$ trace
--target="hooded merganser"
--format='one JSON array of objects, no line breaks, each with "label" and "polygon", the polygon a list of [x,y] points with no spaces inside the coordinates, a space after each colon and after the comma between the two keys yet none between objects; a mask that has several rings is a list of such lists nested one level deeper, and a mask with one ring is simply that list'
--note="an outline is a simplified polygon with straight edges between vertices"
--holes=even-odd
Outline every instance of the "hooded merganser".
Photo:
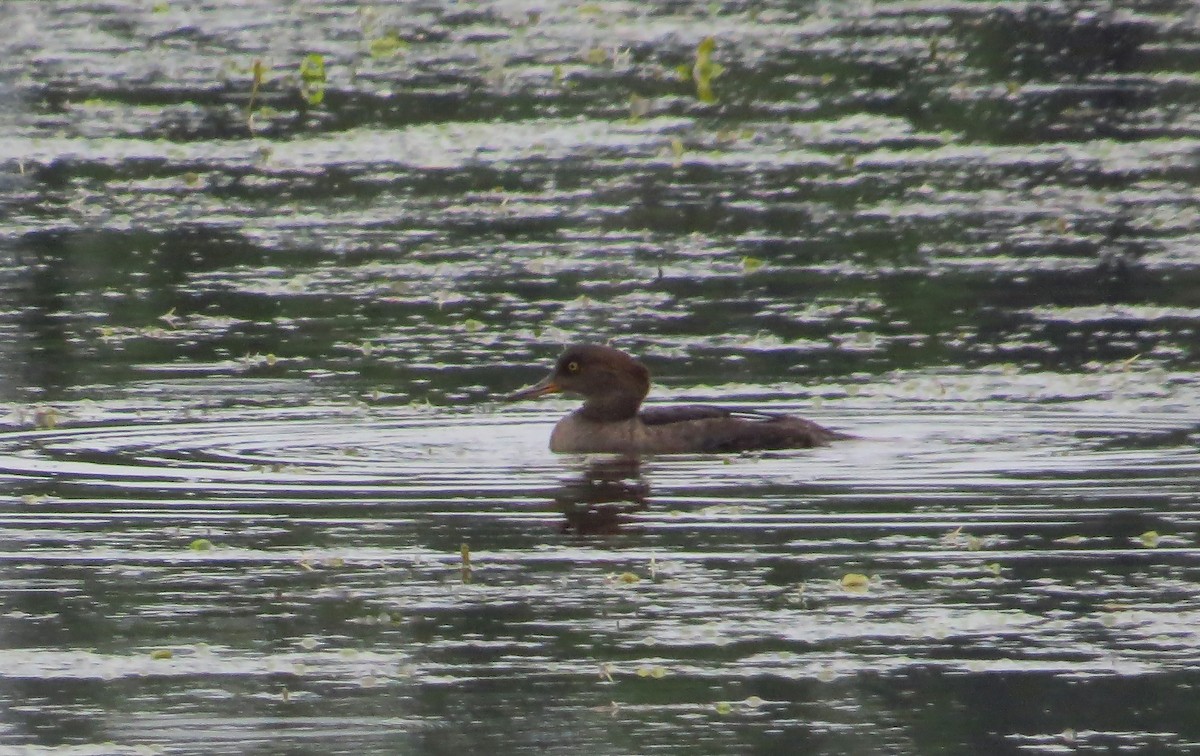
[{"label": "hooded merganser", "polygon": [[628,354],[611,347],[599,345],[578,345],[569,347],[557,360],[554,370],[543,380],[506,397],[510,400],[528,399],[554,393],[569,393],[583,396],[584,405],[557,422],[550,439],[550,451],[560,453],[674,454],[683,453],[715,453],[788,448],[809,448],[853,437],[789,415],[737,410],[703,405],[639,408],[651,385],[648,368]]}]

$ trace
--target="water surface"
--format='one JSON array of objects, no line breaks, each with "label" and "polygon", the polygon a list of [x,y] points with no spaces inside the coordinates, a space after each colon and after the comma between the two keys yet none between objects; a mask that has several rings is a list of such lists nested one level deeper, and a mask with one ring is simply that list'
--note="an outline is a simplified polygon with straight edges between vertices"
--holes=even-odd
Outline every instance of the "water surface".
[{"label": "water surface", "polygon": [[[523,3],[257,3],[20,3],[3,7],[0,173],[0,748],[22,753],[460,753],[1031,752],[1194,749],[1200,457],[1197,57],[1200,17],[1188,3],[756,3]],[[822,450],[627,461],[550,455],[545,442],[569,400],[506,406],[494,397],[540,377],[564,342],[608,339],[642,357],[657,377],[653,401],[719,401],[801,414],[860,437]],[[307,103],[299,90],[301,60],[316,53],[327,68],[322,102]],[[710,65],[696,57],[707,35],[716,40]]]}]

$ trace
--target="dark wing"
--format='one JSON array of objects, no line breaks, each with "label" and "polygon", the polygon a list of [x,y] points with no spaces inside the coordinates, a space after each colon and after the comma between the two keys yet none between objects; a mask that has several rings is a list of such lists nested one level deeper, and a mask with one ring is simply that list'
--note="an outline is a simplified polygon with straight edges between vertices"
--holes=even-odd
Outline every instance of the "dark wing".
[{"label": "dark wing", "polygon": [[747,420],[722,427],[719,432],[705,438],[703,452],[736,452],[771,449],[808,448],[826,445],[832,440],[850,438],[851,436],[837,432],[805,419],[782,415],[773,415],[765,419]]},{"label": "dark wing", "polygon": [[693,421],[724,420],[728,422],[700,423],[706,427],[696,429],[701,442],[696,450],[704,452],[732,452],[767,449],[802,448],[826,445],[830,440],[853,438],[804,419],[788,415],[734,409],[704,405],[647,407],[639,414],[642,422],[650,426]]},{"label": "dark wing", "polygon": [[769,421],[783,419],[786,415],[732,409],[707,405],[683,405],[681,406],[654,406],[643,408],[639,415],[643,423],[650,426],[695,420],[722,418],[739,418],[751,421]]}]

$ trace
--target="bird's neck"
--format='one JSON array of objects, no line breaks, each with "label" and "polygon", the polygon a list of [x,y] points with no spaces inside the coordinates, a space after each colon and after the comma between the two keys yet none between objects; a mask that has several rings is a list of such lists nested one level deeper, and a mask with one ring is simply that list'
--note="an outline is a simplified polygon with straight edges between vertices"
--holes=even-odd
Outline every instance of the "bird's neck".
[{"label": "bird's neck", "polygon": [[636,417],[645,394],[626,391],[613,391],[601,395],[588,397],[582,406],[578,411],[578,415],[591,422],[608,422],[628,420]]}]

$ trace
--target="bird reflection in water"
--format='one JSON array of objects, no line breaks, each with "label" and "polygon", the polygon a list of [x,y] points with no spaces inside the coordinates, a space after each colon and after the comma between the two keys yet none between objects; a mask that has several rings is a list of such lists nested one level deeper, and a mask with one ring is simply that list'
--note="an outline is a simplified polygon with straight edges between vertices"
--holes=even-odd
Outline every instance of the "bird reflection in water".
[{"label": "bird reflection in water", "polygon": [[583,535],[610,535],[619,533],[634,513],[647,509],[646,497],[649,493],[649,486],[642,477],[639,459],[631,457],[590,460],[583,471],[563,480],[554,497],[554,505],[563,515],[562,532]]}]

